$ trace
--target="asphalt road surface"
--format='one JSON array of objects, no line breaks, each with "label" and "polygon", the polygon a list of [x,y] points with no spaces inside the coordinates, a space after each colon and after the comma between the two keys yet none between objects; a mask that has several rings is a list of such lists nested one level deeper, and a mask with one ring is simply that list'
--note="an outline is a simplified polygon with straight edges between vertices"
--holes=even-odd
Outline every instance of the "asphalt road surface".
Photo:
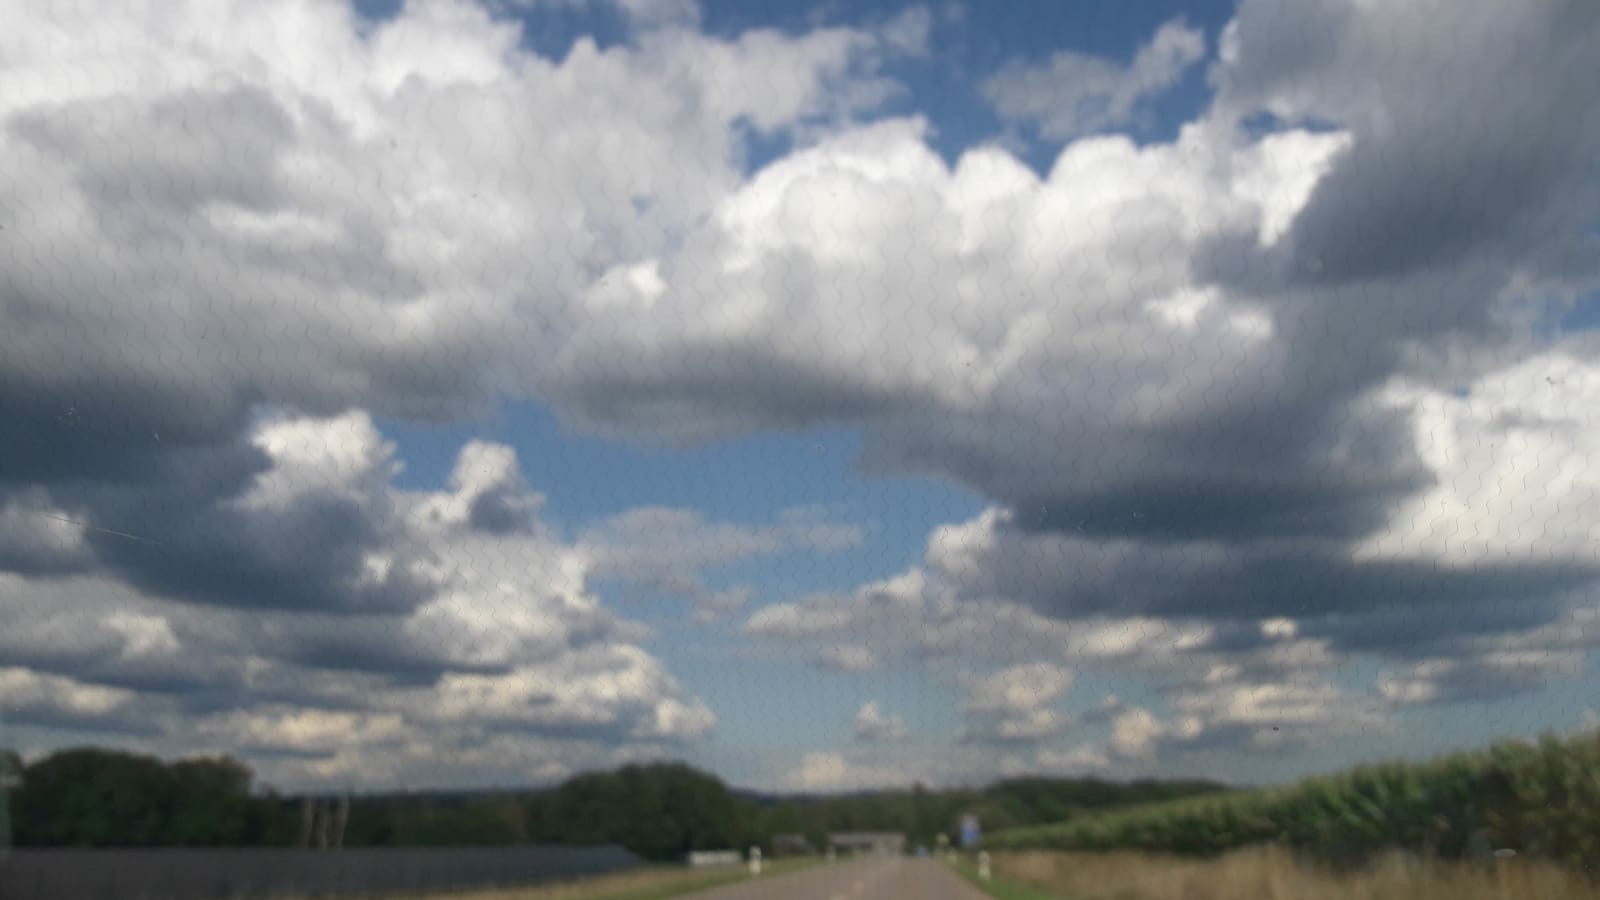
[{"label": "asphalt road surface", "polygon": [[984,896],[946,866],[932,859],[924,858],[883,857],[823,865],[790,875],[752,878],[745,882],[693,895],[700,900],[985,900]]}]

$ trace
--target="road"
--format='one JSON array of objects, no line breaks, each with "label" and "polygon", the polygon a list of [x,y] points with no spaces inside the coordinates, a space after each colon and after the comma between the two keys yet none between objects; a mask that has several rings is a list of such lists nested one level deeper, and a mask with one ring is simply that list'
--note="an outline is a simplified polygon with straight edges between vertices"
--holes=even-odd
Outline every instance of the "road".
[{"label": "road", "polygon": [[745,882],[694,895],[699,900],[985,900],[984,896],[943,864],[928,858],[883,857],[821,866],[786,876],[753,878]]}]

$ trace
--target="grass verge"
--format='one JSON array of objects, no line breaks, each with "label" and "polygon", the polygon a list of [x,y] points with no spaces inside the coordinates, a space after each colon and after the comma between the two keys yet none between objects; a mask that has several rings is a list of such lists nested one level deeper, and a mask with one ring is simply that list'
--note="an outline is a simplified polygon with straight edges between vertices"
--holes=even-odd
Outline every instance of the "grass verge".
[{"label": "grass verge", "polygon": [[[407,900],[662,900],[744,881],[751,877],[743,866],[711,869],[692,869],[681,866],[654,866],[642,870],[518,888],[506,888],[414,895],[408,895]],[[779,877],[818,864],[818,860],[794,859],[766,862],[761,878]]]},{"label": "grass verge", "polygon": [[963,857],[950,864],[962,877],[980,891],[997,900],[1060,900],[1059,895],[1045,892],[1041,889],[1019,879],[1008,877],[1003,874],[992,872],[991,880],[985,881],[979,878],[976,865]]}]

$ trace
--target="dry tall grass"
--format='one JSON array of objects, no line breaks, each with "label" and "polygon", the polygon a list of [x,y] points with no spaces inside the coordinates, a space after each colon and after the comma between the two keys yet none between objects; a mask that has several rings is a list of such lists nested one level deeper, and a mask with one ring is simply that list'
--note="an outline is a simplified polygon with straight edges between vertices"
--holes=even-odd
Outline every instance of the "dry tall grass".
[{"label": "dry tall grass", "polygon": [[1540,861],[1509,859],[1483,864],[1435,861],[1404,853],[1385,854],[1361,869],[1341,873],[1297,858],[1288,849],[1261,847],[1236,851],[1211,861],[1128,852],[1083,853],[1036,851],[996,854],[996,872],[1075,900],[1349,900],[1594,900],[1600,900],[1600,892],[1582,873]]}]

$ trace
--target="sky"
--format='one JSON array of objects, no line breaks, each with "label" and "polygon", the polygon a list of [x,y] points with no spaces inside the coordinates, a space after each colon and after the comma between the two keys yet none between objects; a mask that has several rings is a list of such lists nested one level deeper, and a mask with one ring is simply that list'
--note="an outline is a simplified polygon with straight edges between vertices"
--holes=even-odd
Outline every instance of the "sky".
[{"label": "sky", "polygon": [[0,449],[0,742],[32,756],[86,743],[160,754],[233,753],[280,790],[525,786],[628,761],[683,759],[747,788],[806,792],[979,783],[1008,775],[1205,776],[1246,784],[1595,724],[1600,672],[1600,387],[1600,15],[1587,0],[1366,2],[793,4],[641,0],[211,1],[112,5],[0,2]]}]

